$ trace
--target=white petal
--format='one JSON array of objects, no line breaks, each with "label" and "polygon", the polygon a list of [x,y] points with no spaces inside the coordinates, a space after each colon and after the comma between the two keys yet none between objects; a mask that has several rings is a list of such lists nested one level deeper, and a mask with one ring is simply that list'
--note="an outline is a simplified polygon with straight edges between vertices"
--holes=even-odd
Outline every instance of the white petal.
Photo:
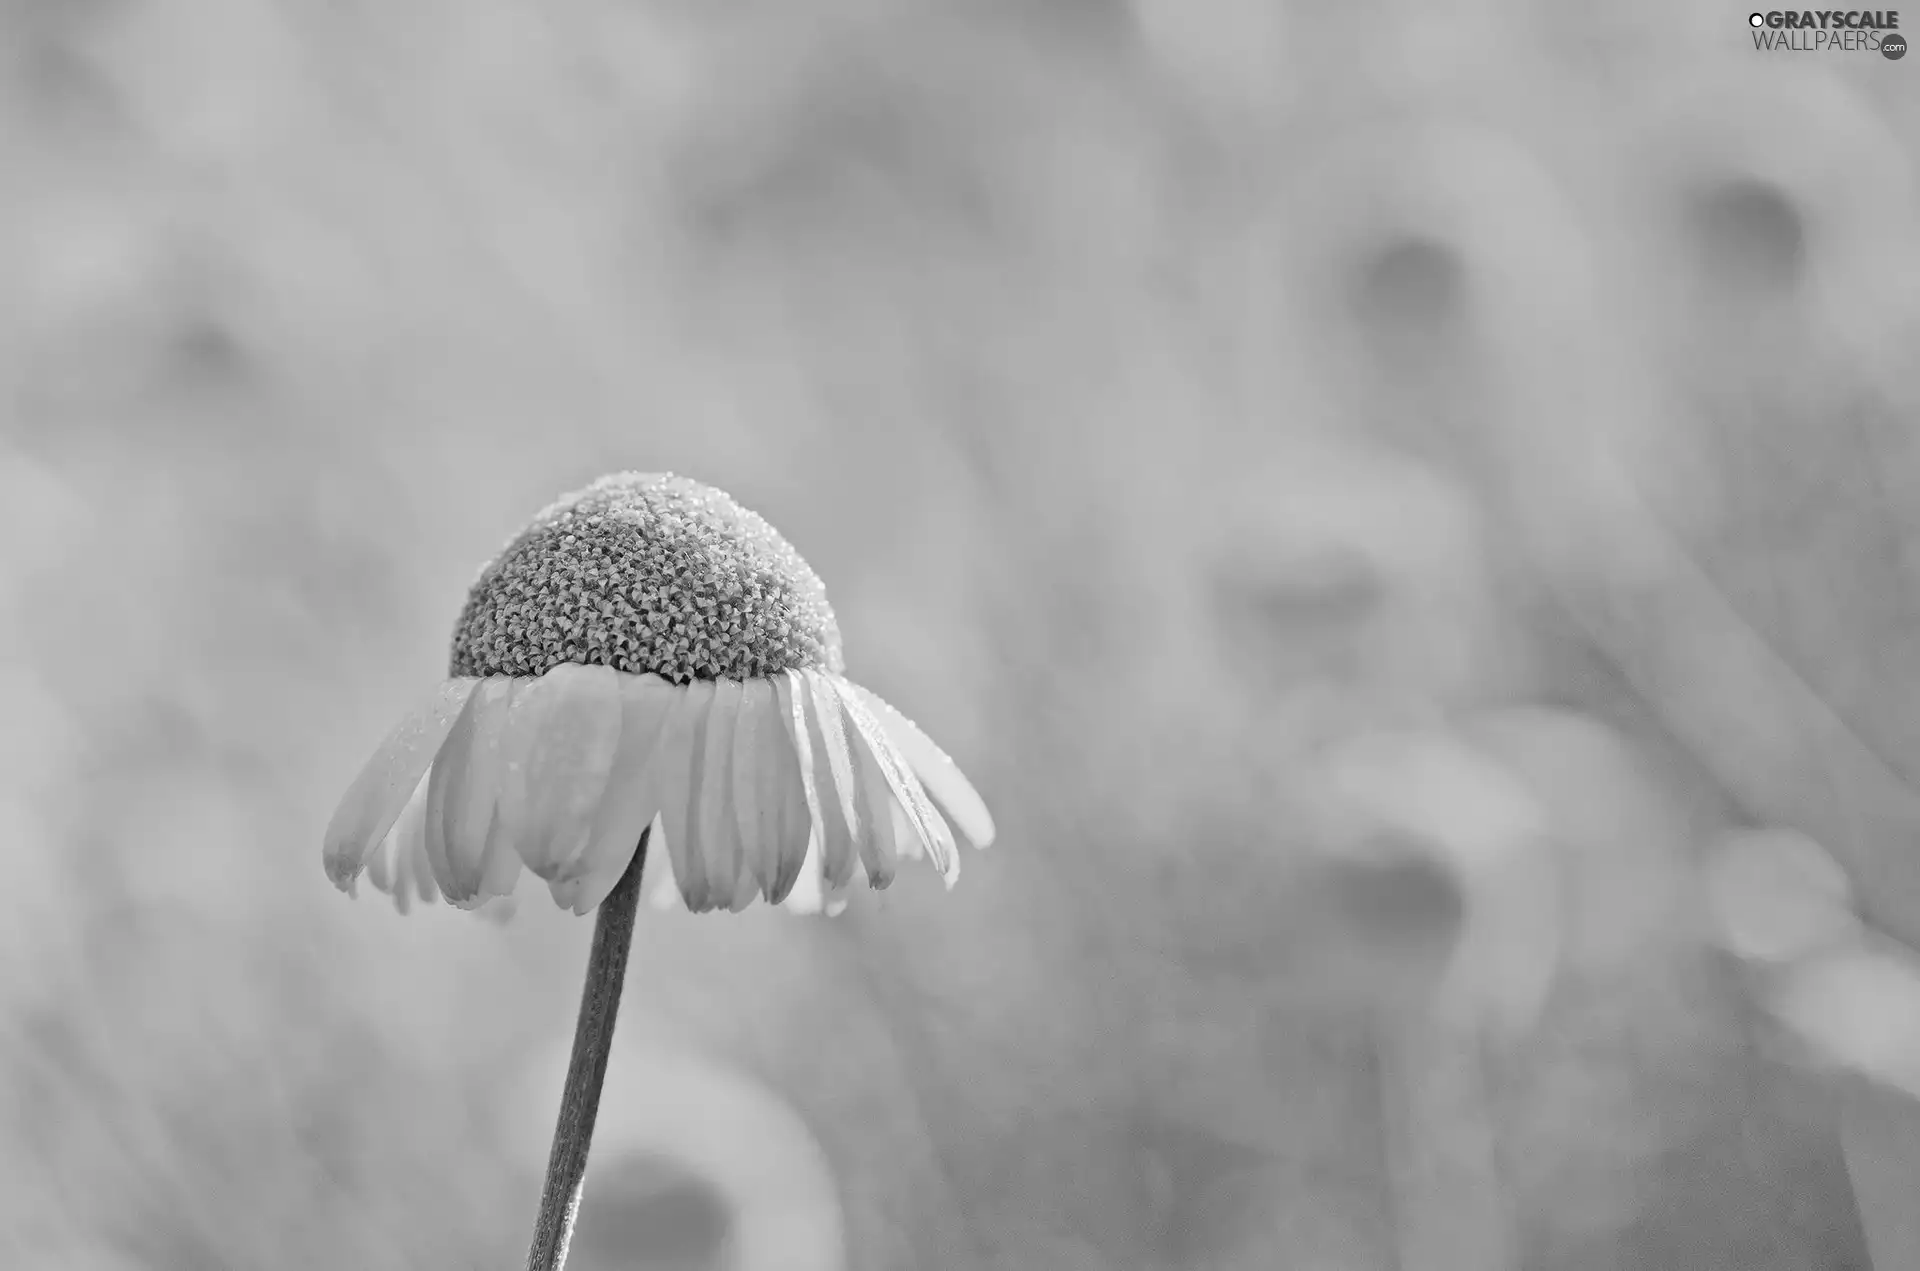
[{"label": "white petal", "polygon": [[698,839],[707,866],[708,898],[715,907],[726,907],[738,912],[749,904],[754,894],[752,872],[744,867],[740,832],[733,806],[735,787],[732,775],[734,744],[745,687],[740,681],[717,679],[704,745],[693,775],[693,799],[698,812]]},{"label": "white petal", "polygon": [[742,868],[760,894],[772,900],[780,871],[780,821],[783,803],[780,782],[784,774],[780,761],[783,751],[791,754],[778,718],[779,702],[770,680],[756,678],[744,682],[734,738],[733,769],[733,805],[742,853]]},{"label": "white petal", "polygon": [[422,814],[431,774],[423,775],[396,821],[369,856],[367,874],[375,889],[391,898],[397,890],[406,891],[400,847],[408,836],[409,827],[417,822],[416,809]]},{"label": "white petal", "polygon": [[903,805],[895,798],[891,808],[894,840],[902,857],[916,861],[926,859],[927,854],[923,839]]},{"label": "white petal", "polygon": [[871,752],[911,832],[903,835],[896,826],[894,838],[902,853],[916,857],[926,854],[949,888],[957,881],[960,865],[951,831],[924,791],[916,776],[857,693],[847,692],[842,695],[859,739]]},{"label": "white petal", "polygon": [[890,886],[896,874],[900,848],[895,837],[893,812],[896,799],[876,750],[861,734],[862,723],[852,710],[843,707],[843,722],[858,771],[858,790],[863,814],[857,843],[861,862],[870,887],[879,891]]},{"label": "white petal", "polygon": [[470,900],[454,902],[470,909],[492,898],[509,896],[515,891],[524,866],[509,831],[499,814],[496,801],[495,814],[488,829],[481,863],[478,890]]},{"label": "white petal", "polygon": [[516,693],[509,714],[506,775],[502,803],[510,792],[516,811],[514,846],[530,871],[550,881],[561,866],[581,850],[589,834],[617,750],[622,721],[618,674],[609,667],[564,663]]},{"label": "white petal", "polygon": [[512,679],[498,677],[482,680],[455,724],[430,773],[426,819],[427,853],[435,878],[450,901],[459,904],[471,899],[478,889],[497,788],[499,745],[515,683]]},{"label": "white petal", "polygon": [[410,869],[417,898],[428,905],[440,900],[440,892],[433,877],[431,865],[425,849],[425,822],[424,805],[421,820],[421,833],[418,839],[410,845]]},{"label": "white petal", "polygon": [[431,699],[408,713],[380,744],[341,799],[324,835],[323,862],[328,876],[343,890],[349,890],[366,863],[366,857],[387,833],[429,769],[472,694],[479,680],[464,678],[442,682]]},{"label": "white petal", "polygon": [[873,692],[855,684],[849,686],[878,720],[924,786],[926,792],[956,832],[977,848],[985,848],[994,841],[996,830],[987,806],[955,763],[920,728]]},{"label": "white petal", "polygon": [[782,815],[782,866],[772,899],[782,904],[806,878],[811,880],[812,894],[818,897],[823,826],[820,795],[815,778],[813,751],[806,706],[809,694],[804,678],[791,670],[775,678],[774,682],[783,734],[793,756],[797,773],[798,786],[786,791],[787,799]]},{"label": "white petal", "polygon": [[682,699],[661,739],[655,762],[650,765],[645,779],[660,804],[660,818],[673,873],[687,907],[696,913],[711,909],[706,869],[698,840],[698,819],[692,801],[692,776],[697,756],[703,753],[714,688],[712,681],[695,680],[682,689]]},{"label": "white petal", "polygon": [[404,915],[409,913],[414,896],[420,889],[418,878],[421,873],[429,873],[425,860],[424,825],[429,778],[423,775],[382,845],[386,868],[384,879],[373,879],[376,886],[390,895],[398,911]]},{"label": "white petal", "polygon": [[409,915],[412,907],[412,883],[408,862],[410,858],[395,845],[388,850],[394,872],[387,893],[398,913],[403,916]]},{"label": "white petal", "polygon": [[[450,744],[470,731],[462,726],[471,719],[471,698],[469,709],[463,713],[429,773],[426,798],[422,816],[422,855],[428,876],[438,883],[449,877],[444,831],[446,791],[454,776],[456,764],[448,762]],[[464,763],[463,753],[453,758]]]},{"label": "white petal", "polygon": [[657,910],[666,911],[685,908],[684,899],[675,876],[670,853],[664,848],[664,835],[660,822],[656,820],[649,846],[649,854],[644,868],[642,884],[648,903]]},{"label": "white petal", "polygon": [[645,776],[682,696],[679,690],[654,674],[621,677],[622,725],[620,739],[603,796],[585,848],[562,866],[549,887],[556,903],[582,915],[602,903],[627,868],[642,832],[651,824],[659,810]]},{"label": "white petal", "polygon": [[818,841],[816,837],[811,839],[793,883],[782,903],[788,911],[798,914],[819,914],[824,907],[825,895]]},{"label": "white petal", "polygon": [[814,764],[814,781],[819,793],[821,819],[816,822],[820,835],[824,884],[829,888],[843,887],[852,879],[859,843],[864,835],[864,808],[859,796],[858,772],[846,733],[840,701],[833,680],[819,672],[803,671],[807,689],[806,712]]},{"label": "white petal", "polygon": [[469,831],[461,841],[470,852],[472,867],[465,874],[476,882],[480,873],[480,854],[486,850],[486,830],[493,817],[492,800],[485,804],[478,827],[454,826],[467,804],[467,792],[474,778],[474,741],[484,718],[491,718],[495,732],[513,688],[513,680],[494,679],[481,681],[447,735],[426,782],[426,861],[449,899],[466,899],[469,889],[454,875],[451,847],[456,831]]},{"label": "white petal", "polygon": [[[394,836],[391,829],[368,855],[366,872],[369,881],[377,891],[390,896],[394,877],[393,844]],[[426,784],[423,777],[422,788]]]}]

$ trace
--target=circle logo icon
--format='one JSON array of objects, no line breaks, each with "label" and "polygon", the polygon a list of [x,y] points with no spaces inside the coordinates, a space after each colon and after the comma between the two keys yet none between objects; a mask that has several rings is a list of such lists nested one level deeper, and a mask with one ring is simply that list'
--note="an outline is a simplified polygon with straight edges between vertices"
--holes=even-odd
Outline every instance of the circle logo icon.
[{"label": "circle logo icon", "polygon": [[1765,25],[1765,15],[1756,11],[1755,13],[1750,14],[1749,21],[1751,27],[1759,28]]},{"label": "circle logo icon", "polygon": [[1889,60],[1898,60],[1904,56],[1907,50],[1907,44],[1903,36],[1896,34],[1890,34],[1882,37],[1880,44],[1880,50],[1885,58]]}]

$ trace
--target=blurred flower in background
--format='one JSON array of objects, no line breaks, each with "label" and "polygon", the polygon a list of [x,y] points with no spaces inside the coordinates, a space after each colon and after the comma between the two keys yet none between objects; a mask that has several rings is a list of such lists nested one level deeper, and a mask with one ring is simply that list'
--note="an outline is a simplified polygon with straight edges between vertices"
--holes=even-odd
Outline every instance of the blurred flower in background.
[{"label": "blurred flower in background", "polygon": [[308,844],[393,701],[440,675],[445,616],[522,510],[603,470],[698,471],[777,523],[827,578],[866,683],[913,713],[995,797],[1007,852],[950,896],[913,874],[831,924],[750,910],[719,934],[682,912],[643,912],[626,1003],[609,1152],[578,1237],[602,1266],[752,1267],[768,1235],[829,1267],[1793,1268],[1914,1265],[1896,1244],[1914,1041],[1895,1026],[1920,938],[1913,655],[1915,109],[1908,58],[1755,52],[1743,18],[1708,5],[1370,4],[840,0],[810,6],[97,0],[0,11],[0,749],[0,820],[9,848],[0,1263],[41,1267],[441,1267],[516,1258],[530,1189],[520,1089],[565,1039],[585,925],[543,906],[466,934],[330,901]]}]

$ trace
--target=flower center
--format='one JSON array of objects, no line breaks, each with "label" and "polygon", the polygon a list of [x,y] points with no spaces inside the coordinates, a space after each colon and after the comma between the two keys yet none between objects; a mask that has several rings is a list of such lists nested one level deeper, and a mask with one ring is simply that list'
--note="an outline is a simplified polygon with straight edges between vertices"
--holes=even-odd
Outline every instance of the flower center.
[{"label": "flower center", "polygon": [[678,684],[697,679],[751,679],[797,669],[844,670],[838,627],[820,579],[774,527],[718,489],[669,474],[620,473],[606,476],[541,512],[479,575],[454,629],[450,675],[537,677],[563,662],[602,665],[633,674],[652,672]]}]

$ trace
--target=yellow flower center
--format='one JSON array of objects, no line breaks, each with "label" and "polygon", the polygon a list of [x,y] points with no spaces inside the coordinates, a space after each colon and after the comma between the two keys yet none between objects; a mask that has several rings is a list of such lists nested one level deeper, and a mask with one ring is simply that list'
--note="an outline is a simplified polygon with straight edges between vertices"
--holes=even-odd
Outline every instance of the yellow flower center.
[{"label": "yellow flower center", "polygon": [[678,684],[697,679],[752,679],[797,669],[844,670],[839,631],[821,581],[790,544],[768,523],[719,490],[672,474],[621,473],[605,476],[540,513],[479,575],[455,626],[449,667],[451,675],[537,677],[563,662],[605,666],[633,674],[652,672]]}]

